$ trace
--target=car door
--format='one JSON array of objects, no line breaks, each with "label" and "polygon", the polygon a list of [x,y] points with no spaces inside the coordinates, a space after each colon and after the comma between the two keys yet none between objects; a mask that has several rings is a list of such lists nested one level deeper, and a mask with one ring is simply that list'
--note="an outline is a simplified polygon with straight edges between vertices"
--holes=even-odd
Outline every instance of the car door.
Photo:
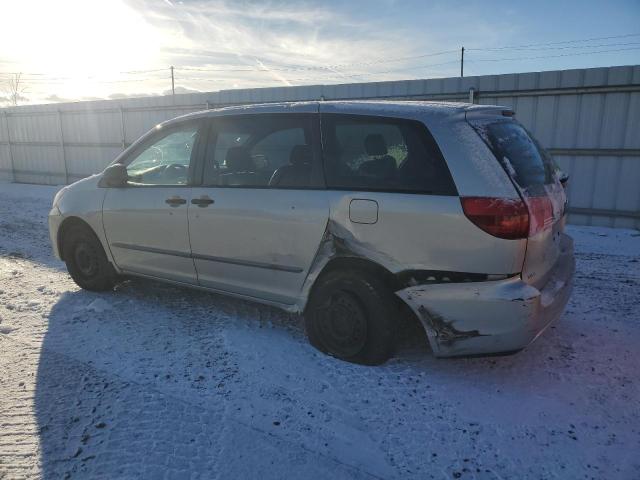
[{"label": "car door", "polygon": [[123,271],[193,284],[197,283],[196,271],[191,255],[188,227],[188,211],[195,160],[201,134],[202,122],[191,121],[160,128],[157,133],[146,140],[125,159],[129,180],[124,187],[108,188],[103,205],[103,222],[108,244],[116,264]]},{"label": "car door", "polygon": [[213,120],[203,167],[203,185],[193,189],[192,205],[189,212],[189,223],[192,251],[200,285],[284,305],[295,303],[324,233],[328,218],[328,203],[322,183],[318,136],[319,128],[317,114],[279,114],[220,116]]}]

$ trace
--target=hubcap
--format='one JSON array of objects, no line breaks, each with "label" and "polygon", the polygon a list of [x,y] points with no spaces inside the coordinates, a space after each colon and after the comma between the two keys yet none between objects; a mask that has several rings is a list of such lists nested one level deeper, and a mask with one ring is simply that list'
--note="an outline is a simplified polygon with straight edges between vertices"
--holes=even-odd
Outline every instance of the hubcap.
[{"label": "hubcap", "polygon": [[367,333],[367,327],[366,314],[359,301],[351,293],[341,291],[333,294],[325,306],[318,312],[319,329],[326,347],[330,352],[343,357],[350,357],[360,352],[365,345]]},{"label": "hubcap", "polygon": [[77,267],[81,274],[86,277],[92,277],[97,273],[98,267],[98,263],[97,258],[93,249],[90,245],[84,242],[80,242],[76,247],[74,253],[74,259]]}]

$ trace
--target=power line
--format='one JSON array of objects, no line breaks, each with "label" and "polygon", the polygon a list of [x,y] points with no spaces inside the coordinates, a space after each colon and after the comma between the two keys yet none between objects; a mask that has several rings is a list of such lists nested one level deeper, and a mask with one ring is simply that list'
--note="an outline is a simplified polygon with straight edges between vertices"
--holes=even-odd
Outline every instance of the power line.
[{"label": "power line", "polygon": [[[187,66],[183,67],[175,67],[176,70],[184,70],[208,72],[234,72],[289,71],[320,70],[329,70],[343,68],[362,66],[368,66],[376,64],[393,62],[444,55],[445,54],[458,52],[456,49],[411,56],[378,59],[364,62],[358,62],[330,65],[293,65],[280,67],[266,68],[258,68],[254,67],[250,68],[212,68]],[[117,74],[139,74],[163,72],[167,72],[168,68],[160,69],[138,70],[115,72]],[[0,72],[0,75],[14,75],[19,73],[30,76],[47,76],[47,73],[35,72]],[[56,79],[78,78],[79,77],[63,77],[57,76]],[[96,77],[96,75],[84,77],[88,79]]]},{"label": "power line", "polygon": [[[174,70],[179,71],[211,72],[228,73],[247,72],[270,73],[274,71],[296,71],[316,69],[323,69],[316,74],[324,75],[337,73],[331,70],[336,66],[325,66],[323,67],[312,67],[296,69],[280,68],[277,67],[271,68],[266,67],[258,69],[254,68],[240,69],[227,69],[223,68],[219,69],[212,69],[193,67],[175,67]],[[29,79],[28,81],[32,83],[62,83],[66,80],[73,80],[84,79],[91,80],[97,83],[117,83],[138,82],[152,80],[161,80],[161,78],[143,78],[112,80],[93,80],[96,76],[88,76],[86,77],[51,77],[48,79]],[[373,75],[391,72],[425,68],[449,64],[458,62],[457,60],[440,63],[416,66],[405,67],[379,72],[374,72],[354,74],[339,74],[333,76],[340,77],[338,76],[347,77]],[[417,56],[417,58],[440,55],[446,53],[458,52],[456,49],[451,51],[439,52]],[[163,69],[144,71],[138,71],[135,73],[156,72],[170,72],[170,69]],[[209,80],[204,78],[197,78],[185,76],[180,77],[191,80]],[[371,65],[375,62],[363,62],[356,65]],[[47,75],[40,73],[36,75],[42,76]],[[0,75],[13,75],[11,74],[4,74],[0,73]],[[407,58],[415,58],[413,57],[404,57]]]},{"label": "power line", "polygon": [[[333,72],[326,72],[320,73],[323,79],[339,78],[351,78],[375,75],[393,73],[400,71],[420,69],[452,64],[454,63],[458,63],[458,60],[425,65],[407,67],[382,71],[351,74],[336,74]],[[201,77],[191,77],[187,76],[179,78],[188,81],[213,81],[218,83],[224,80]],[[302,77],[298,78],[284,78],[288,81],[312,81],[316,80],[316,77]],[[264,69],[265,74],[269,72]]]},{"label": "power line", "polygon": [[[607,47],[621,46],[640,45],[640,42],[626,42],[624,43],[616,43],[580,45],[555,46],[547,47],[535,47],[531,48],[525,47],[513,47],[509,49],[513,50],[531,51],[548,50],[555,50],[578,49]],[[501,51],[505,50],[501,48],[499,49],[467,49],[465,50],[484,51]]]},{"label": "power line", "polygon": [[585,52],[576,52],[563,54],[553,55],[545,55],[529,57],[513,57],[509,58],[489,59],[473,59],[473,61],[480,62],[494,62],[516,60],[524,60],[541,59],[574,56],[587,55],[605,53],[627,51],[640,50],[640,47],[632,47],[630,48],[616,49],[595,51]]},{"label": "power line", "polygon": [[124,74],[140,74],[145,73],[162,72],[166,72],[167,68],[158,68],[160,69],[143,70],[139,70],[127,71],[119,72],[117,73]]},{"label": "power line", "polygon": [[[162,81],[166,81],[166,78],[138,78],[136,79],[103,80],[92,79],[91,82],[95,84],[109,84],[122,83],[139,82]],[[84,79],[73,78],[63,79],[42,79],[28,79],[24,80],[25,83],[32,84],[40,85],[57,84],[63,84]]]},{"label": "power line", "polygon": [[541,46],[545,46],[560,45],[572,43],[577,43],[593,41],[614,39],[634,37],[640,36],[640,33],[633,33],[629,34],[619,35],[614,36],[596,37],[585,39],[570,40],[564,41],[544,43],[538,43],[523,45],[492,47],[468,48],[465,50],[499,50],[512,49],[534,47]]},{"label": "power line", "polygon": [[[163,72],[167,72],[169,68],[163,68],[161,69],[143,70],[114,72],[116,74],[128,75],[143,74],[156,73]],[[29,76],[47,76],[51,75],[50,73],[34,72],[0,72],[0,75],[15,75],[19,74]],[[85,78],[87,79],[98,78],[98,75],[90,75],[78,77],[79,76],[56,76],[48,78],[53,79],[58,79],[62,80],[69,79]]]},{"label": "power line", "polygon": [[386,59],[381,59],[364,62],[358,62],[332,65],[302,66],[277,67],[269,68],[241,68],[237,69],[233,68],[216,68],[194,67],[187,66],[185,67],[176,67],[176,69],[183,70],[207,72],[242,72],[249,71],[253,72],[258,71],[258,72],[281,71],[293,71],[316,70],[330,70],[350,67],[363,66],[367,66],[384,63],[436,56],[457,52],[457,50],[446,50],[437,52],[419,55]]}]

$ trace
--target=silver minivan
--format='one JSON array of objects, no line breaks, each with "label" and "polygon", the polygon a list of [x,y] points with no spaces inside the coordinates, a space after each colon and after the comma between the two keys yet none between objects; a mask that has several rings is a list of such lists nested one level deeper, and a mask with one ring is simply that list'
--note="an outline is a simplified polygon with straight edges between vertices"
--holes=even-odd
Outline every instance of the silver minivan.
[{"label": "silver minivan", "polygon": [[345,360],[367,364],[381,364],[393,353],[395,333],[402,310],[411,310],[423,326],[434,354],[439,357],[513,352],[524,348],[561,314],[571,292],[574,267],[572,240],[564,234],[566,199],[561,172],[533,137],[516,121],[511,110],[501,107],[435,102],[325,101],[232,107],[191,114],[158,125],[123,152],[103,172],[64,188],[55,197],[48,221],[55,254],[64,261],[77,285],[93,291],[111,290],[123,276],[147,277],[265,303],[303,314],[310,343],[322,351]]}]

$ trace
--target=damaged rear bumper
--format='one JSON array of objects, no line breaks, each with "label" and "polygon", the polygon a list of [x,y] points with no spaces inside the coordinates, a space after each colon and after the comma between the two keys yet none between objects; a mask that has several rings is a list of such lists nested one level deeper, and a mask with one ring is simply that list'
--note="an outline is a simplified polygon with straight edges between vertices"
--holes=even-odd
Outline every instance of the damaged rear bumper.
[{"label": "damaged rear bumper", "polygon": [[562,252],[544,287],[539,289],[525,283],[519,276],[497,281],[413,286],[396,292],[414,311],[424,326],[434,354],[439,357],[459,356],[510,352],[524,348],[535,339],[555,320],[560,317],[572,291],[575,265],[573,253],[573,240],[564,234],[562,241]]}]

